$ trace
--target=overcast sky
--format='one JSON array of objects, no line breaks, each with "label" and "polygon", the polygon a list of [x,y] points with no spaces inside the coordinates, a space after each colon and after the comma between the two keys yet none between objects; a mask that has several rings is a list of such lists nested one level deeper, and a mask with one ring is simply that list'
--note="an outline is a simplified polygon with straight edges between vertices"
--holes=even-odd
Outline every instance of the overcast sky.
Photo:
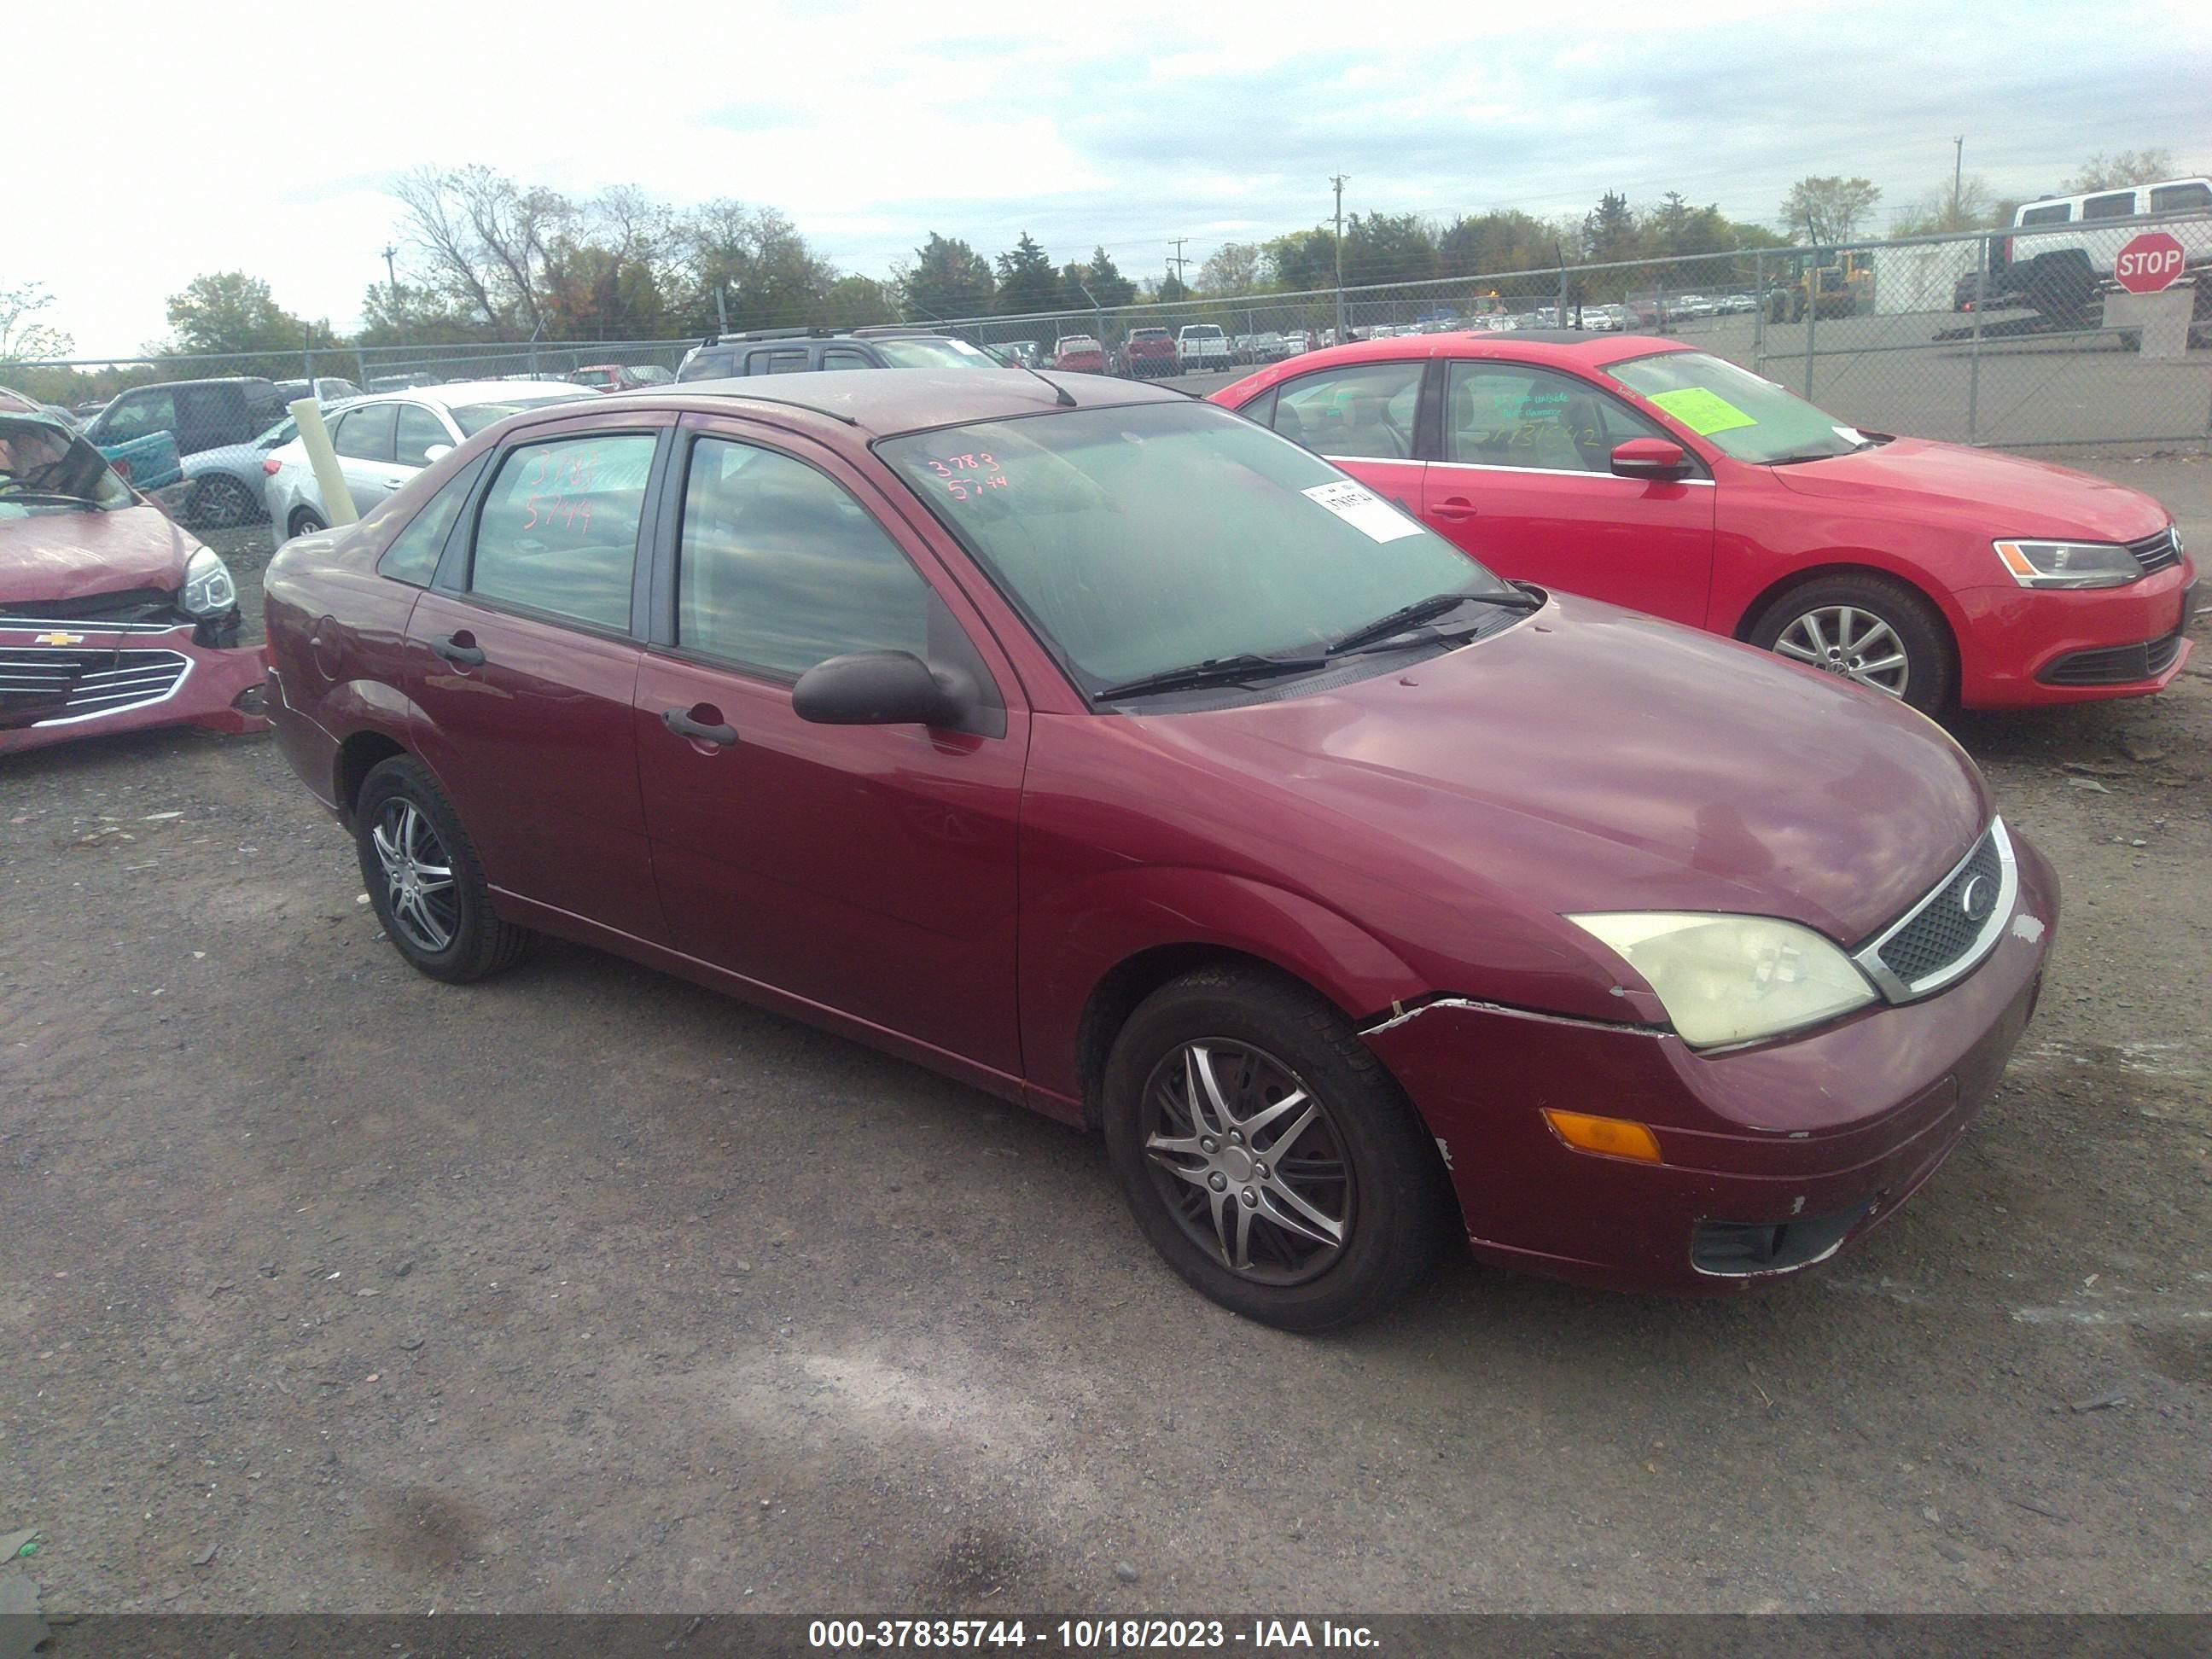
[{"label": "overcast sky", "polygon": [[1864,174],[1883,190],[1876,225],[1950,177],[1954,135],[1965,135],[1965,167],[2002,196],[2052,191],[2093,152],[2165,145],[2185,172],[2212,169],[2212,7],[2129,0],[1840,5],[1668,0],[1527,6],[1522,23],[1470,4],[1119,4],[1109,9],[964,0],[960,4],[498,3],[369,0],[346,9],[106,0],[64,26],[60,8],[27,0],[10,25],[9,124],[17,135],[15,202],[0,232],[0,288],[43,282],[81,355],[131,352],[165,334],[164,299],[199,273],[237,268],[267,279],[285,308],[351,328],[397,220],[385,183],[411,166],[475,161],[579,196],[627,182],[680,203],[725,195],[781,209],[840,267],[878,276],[934,229],[996,255],[1026,229],[1060,263],[1103,242],[1127,275],[1155,275],[1179,235],[1194,261],[1225,240],[1260,239],[1327,218],[1332,173],[1346,173],[1346,210],[1443,215],[1510,205],[1543,216],[1584,210],[1609,188],[1646,205],[1670,188],[1736,218],[1771,223],[1790,183],[1806,173]]}]

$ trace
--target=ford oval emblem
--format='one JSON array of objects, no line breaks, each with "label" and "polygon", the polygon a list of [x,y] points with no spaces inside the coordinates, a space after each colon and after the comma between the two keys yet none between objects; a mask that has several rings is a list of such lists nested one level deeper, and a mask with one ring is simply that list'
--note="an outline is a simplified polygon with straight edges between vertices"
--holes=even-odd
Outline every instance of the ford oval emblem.
[{"label": "ford oval emblem", "polygon": [[1984,876],[1976,876],[1968,882],[1961,893],[1960,902],[1966,917],[1972,922],[1978,924],[1986,921],[1993,910],[1996,900],[1996,889],[1990,878]]}]

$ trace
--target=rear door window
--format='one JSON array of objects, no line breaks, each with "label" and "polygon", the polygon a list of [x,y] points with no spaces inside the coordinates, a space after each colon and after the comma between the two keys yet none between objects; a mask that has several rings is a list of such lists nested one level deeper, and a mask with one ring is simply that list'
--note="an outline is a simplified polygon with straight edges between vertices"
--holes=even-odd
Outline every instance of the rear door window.
[{"label": "rear door window", "polygon": [[755,350],[748,355],[746,371],[748,374],[778,374],[805,371],[808,366],[808,352],[803,348],[787,348],[769,350]]},{"label": "rear door window", "polygon": [[417,514],[386,551],[377,564],[380,574],[419,587],[429,586],[451,531],[483,471],[486,458],[481,456],[464,467]]},{"label": "rear door window", "polygon": [[2071,219],[2071,204],[2061,203],[2042,206],[2027,208],[2021,211],[2019,222],[2023,226],[2066,222]]},{"label": "rear door window", "polygon": [[1271,425],[1279,433],[1322,454],[1359,459],[1412,459],[1416,410],[1424,364],[1412,362],[1360,364],[1304,376],[1280,386]]},{"label": "rear door window", "polygon": [[2084,202],[2081,217],[2086,220],[2132,216],[2136,211],[2136,191],[2130,189],[2089,198]]},{"label": "rear door window", "polygon": [[617,632],[629,632],[639,527],[657,439],[647,434],[597,434],[518,447],[503,458],[477,520],[469,589],[478,597]]},{"label": "rear door window", "polygon": [[859,370],[873,368],[874,364],[860,352],[848,348],[830,348],[825,351],[822,366],[824,370]]},{"label": "rear door window", "polygon": [[343,414],[332,435],[334,449],[338,457],[390,464],[393,459],[395,404],[377,404],[364,407]]}]

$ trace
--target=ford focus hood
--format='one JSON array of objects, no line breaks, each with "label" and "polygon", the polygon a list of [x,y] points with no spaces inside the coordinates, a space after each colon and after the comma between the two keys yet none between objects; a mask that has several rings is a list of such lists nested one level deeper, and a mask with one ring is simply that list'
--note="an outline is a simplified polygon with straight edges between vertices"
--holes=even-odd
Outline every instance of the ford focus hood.
[{"label": "ford focus hood", "polygon": [[1773,467],[1771,473],[1785,489],[1805,496],[1887,505],[1950,522],[1969,516],[1990,535],[2071,537],[2109,542],[2127,542],[2154,534],[2166,526],[2170,516],[2155,499],[2135,489],[2059,466],[1995,452],[1912,438],[1899,438],[1875,447],[1814,462]]},{"label": "ford focus hood", "polygon": [[132,589],[175,590],[182,583],[186,560],[198,545],[155,507],[143,505],[120,510],[44,513],[0,521],[0,604],[20,610],[26,604],[61,601]]},{"label": "ford focus hood", "polygon": [[[1546,611],[1492,638],[1344,688],[1238,708],[1145,720],[1146,737],[1188,759],[1194,775],[1243,774],[1245,797],[1288,791],[1304,822],[1285,836],[1361,878],[1429,895],[1440,908],[1509,906],[1559,913],[1620,909],[1725,911],[1790,918],[1848,945],[1869,937],[1918,899],[1967,851],[1992,814],[1985,786],[1970,760],[1936,725],[1900,703],[1733,643],[1581,598],[1557,598]],[[1317,866],[1309,884],[1317,893],[1342,884]]]}]

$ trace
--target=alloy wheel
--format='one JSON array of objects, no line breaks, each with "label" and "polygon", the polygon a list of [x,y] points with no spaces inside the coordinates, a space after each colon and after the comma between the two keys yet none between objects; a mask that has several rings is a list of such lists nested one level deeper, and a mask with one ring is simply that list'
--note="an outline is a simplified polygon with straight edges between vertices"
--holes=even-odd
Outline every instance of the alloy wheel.
[{"label": "alloy wheel", "polygon": [[1841,604],[1809,610],[1793,620],[1777,639],[1772,648],[1779,654],[1902,699],[1909,684],[1909,662],[1904,644],[1890,624],[1876,613],[1858,607]]},{"label": "alloy wheel", "polygon": [[428,820],[412,800],[396,796],[384,802],[370,836],[386,880],[386,908],[393,924],[416,949],[433,956],[450,948],[459,927],[459,908],[450,856]]},{"label": "alloy wheel", "polygon": [[1280,1061],[1250,1044],[1210,1037],[1181,1043],[1161,1060],[1145,1087],[1142,1109],[1143,1147],[1152,1180],[1185,1234],[1229,1269],[1253,1281],[1283,1285],[1308,1282],[1333,1267],[1350,1242],[1356,1217],[1356,1188],[1345,1146],[1328,1109]]}]

